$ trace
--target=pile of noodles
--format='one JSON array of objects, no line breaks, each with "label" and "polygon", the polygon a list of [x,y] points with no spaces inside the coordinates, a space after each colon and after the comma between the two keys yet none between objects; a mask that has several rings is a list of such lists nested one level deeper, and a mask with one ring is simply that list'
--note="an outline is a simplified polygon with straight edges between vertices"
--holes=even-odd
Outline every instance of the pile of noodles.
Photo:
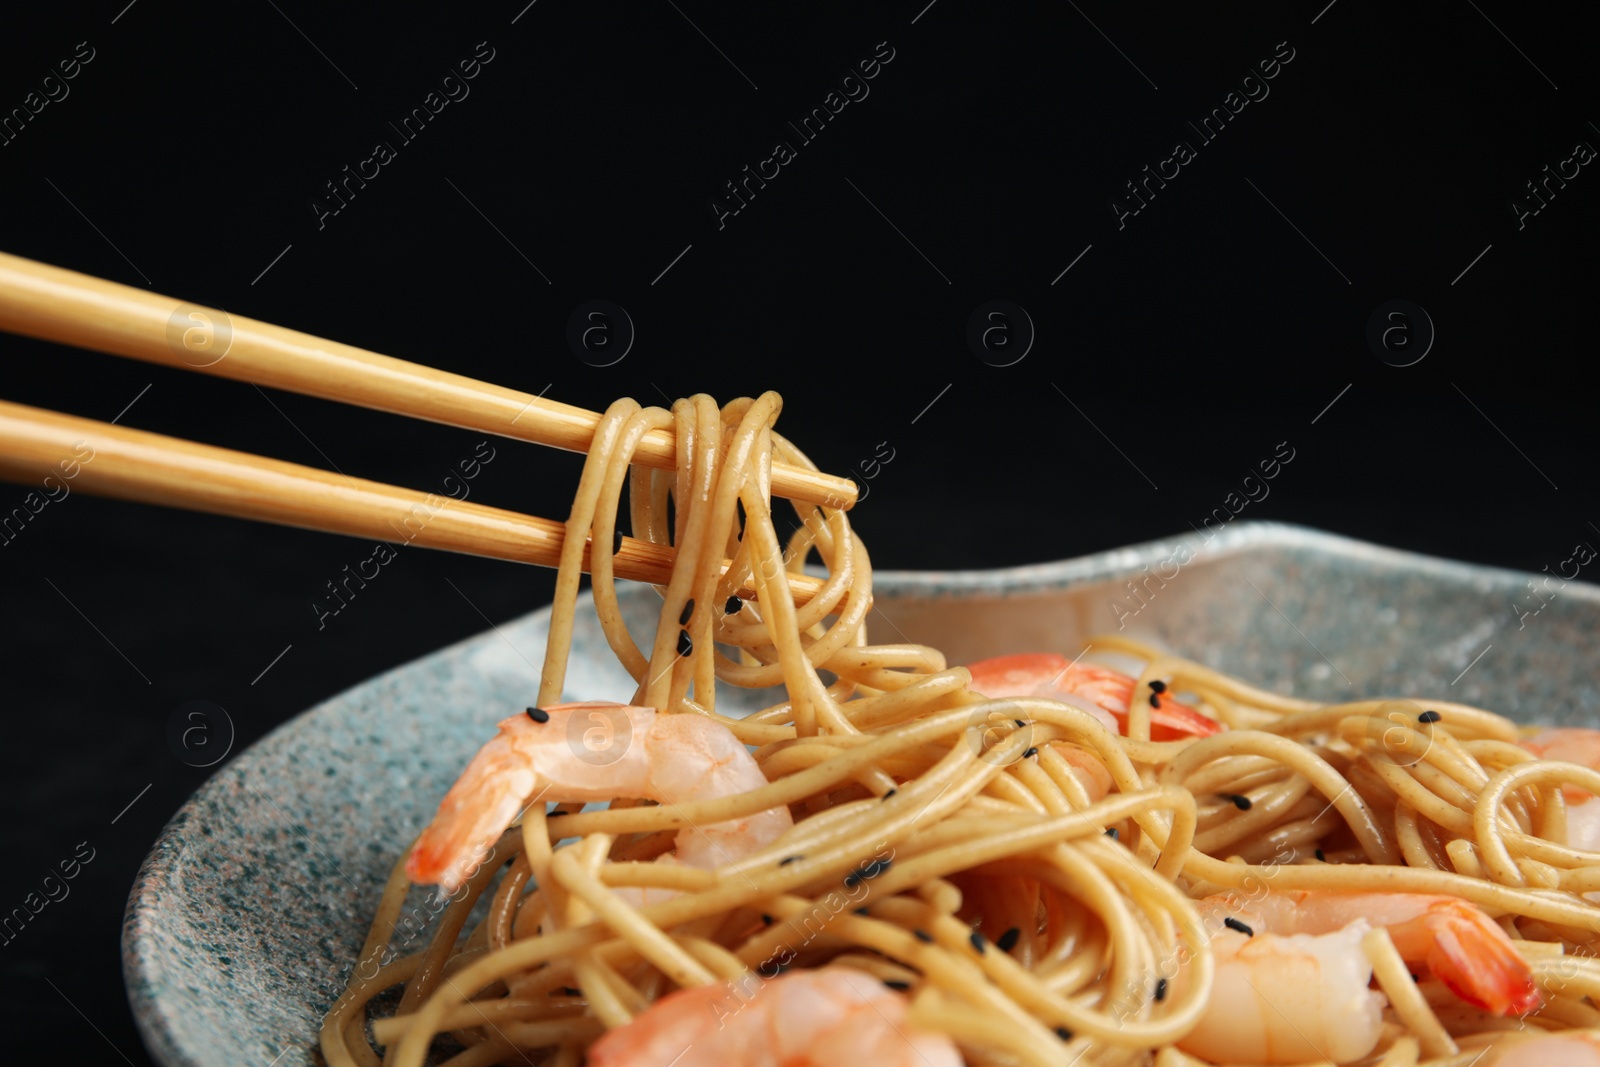
[{"label": "pile of noodles", "polygon": [[[1466,706],[1401,702],[1319,705],[1266,692],[1123,638],[1096,639],[1093,648],[1142,660],[1124,738],[1083,710],[1040,698],[985,699],[932,647],[867,643],[872,564],[842,510],[794,504],[796,522],[771,514],[771,463],[814,467],[772,427],[781,402],[773,393],[718,407],[703,394],[661,410],[618,401],[601,421],[570,514],[538,704],[560,701],[584,552],[592,545],[592,593],[610,645],[639,687],[614,699],[719,720],[752,749],[770,784],[748,795],[664,807],[620,798],[607,809],[554,816],[536,802],[436,919],[428,943],[390,950],[408,888],[400,856],[346,991],[326,1017],[320,1044],[328,1066],[526,1063],[577,1067],[593,1040],[679,987],[726,982],[731,995],[786,968],[850,965],[908,992],[910,1026],[950,1035],[970,1064],[1197,1063],[1174,1046],[1199,1019],[1215,965],[1193,899],[1224,890],[1387,890],[1458,894],[1498,919],[1530,962],[1545,1005],[1524,1020],[1470,1010],[1433,979],[1415,983],[1396,956],[1373,959],[1376,983],[1391,1002],[1373,1062],[1470,1064],[1509,1029],[1599,1027],[1600,962],[1588,957],[1600,932],[1600,909],[1581,895],[1600,888],[1596,856],[1566,847],[1562,783],[1597,788],[1574,767],[1531,758],[1510,720]],[[626,481],[631,535],[676,549],[652,647],[637,648],[620,618],[610,558]],[[774,844],[716,871],[655,862],[679,829],[747,815],[788,804],[796,826]],[[1229,727],[1205,739],[1150,741],[1151,681]],[[789,700],[739,720],[717,714],[715,684],[786,687]],[[677,471],[629,466],[640,435],[659,427],[676,433]],[[1066,744],[1094,755],[1115,785],[1093,804],[1060,753]],[[1043,903],[1020,923],[982,910],[1005,899],[1005,879],[1033,879]],[[819,593],[797,606],[788,581],[811,561],[829,574]],[[675,890],[660,902],[634,909],[612,891],[630,885]],[[380,992],[388,1017],[368,1018]]]}]

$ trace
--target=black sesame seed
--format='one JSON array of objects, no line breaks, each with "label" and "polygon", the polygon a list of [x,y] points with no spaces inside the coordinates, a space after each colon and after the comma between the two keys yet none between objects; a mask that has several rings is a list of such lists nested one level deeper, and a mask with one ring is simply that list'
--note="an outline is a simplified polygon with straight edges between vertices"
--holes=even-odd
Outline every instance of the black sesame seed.
[{"label": "black sesame seed", "polygon": [[527,716],[535,722],[543,724],[549,722],[549,714],[546,710],[535,707],[527,707],[526,712]]},{"label": "black sesame seed", "polygon": [[804,857],[801,855],[792,855],[782,859],[779,864],[780,867],[798,861]]},{"label": "black sesame seed", "polygon": [[693,650],[692,640],[686,630],[681,630],[677,645],[677,651],[680,656],[689,656]]},{"label": "black sesame seed", "polygon": [[904,992],[910,990],[910,983],[899,980],[886,979],[883,984],[889,988],[897,991]]},{"label": "black sesame seed", "polygon": [[897,788],[890,788],[886,793],[881,796],[880,800],[886,800],[897,794]]},{"label": "black sesame seed", "polygon": [[1242,811],[1246,811],[1250,810],[1252,806],[1252,802],[1250,798],[1246,796],[1237,794],[1220,794],[1226,799],[1233,803],[1236,808]]},{"label": "black sesame seed", "polygon": [[1227,917],[1224,921],[1225,926],[1236,931],[1244,934],[1248,937],[1253,937],[1254,931],[1250,926],[1235,918],[1231,917]]},{"label": "black sesame seed", "polygon": [[1168,685],[1163,681],[1158,679],[1150,681],[1149,688],[1156,693],[1164,693]]},{"label": "black sesame seed", "polygon": [[1073,1036],[1072,1031],[1065,1027],[1056,1027],[1054,1033],[1063,1041],[1070,1041]]},{"label": "black sesame seed", "polygon": [[927,943],[933,943],[934,939],[928,932],[919,928],[912,931],[913,935],[920,941]]},{"label": "black sesame seed", "polygon": [[768,926],[773,925],[775,921],[771,915],[763,913],[761,916],[763,923]]},{"label": "black sesame seed", "polygon": [[1002,934],[995,942],[1001,951],[1010,952],[1016,945],[1020,938],[1021,930],[1016,927],[1011,927]]},{"label": "black sesame seed", "polygon": [[1154,1000],[1158,1002],[1163,1001],[1167,992],[1168,980],[1164,977],[1160,977],[1157,981],[1154,992]]},{"label": "black sesame seed", "polygon": [[1119,833],[1118,828],[1112,827],[1106,830],[1104,834],[1114,840],[1119,840]]},{"label": "black sesame seed", "polygon": [[869,908],[864,907],[860,908],[854,909],[854,914],[871,917],[870,916]]},{"label": "black sesame seed", "polygon": [[549,996],[572,996],[574,997],[582,995],[581,990],[571,987],[560,987],[562,988],[550,990]]},{"label": "black sesame seed", "polygon": [[619,554],[621,550],[623,542],[623,534],[619,531],[615,531],[613,542],[613,555]]},{"label": "black sesame seed", "polygon": [[1324,853],[1322,849],[1320,847],[1314,851],[1315,858],[1319,861],[1326,862]]},{"label": "black sesame seed", "polygon": [[736,614],[742,609],[742,601],[736,594],[729,597],[724,606],[724,612],[728,615]]},{"label": "black sesame seed", "polygon": [[980,955],[986,953],[986,942],[981,932],[974,930],[969,936],[969,940],[972,946]]},{"label": "black sesame seed", "polygon": [[1432,710],[1426,710],[1418,716],[1419,722],[1431,724],[1440,721],[1442,717],[1438,711]]},{"label": "black sesame seed", "polygon": [[692,616],[694,607],[694,600],[691,598],[686,601],[680,616],[680,625],[687,625]]},{"label": "black sesame seed", "polygon": [[862,881],[878,877],[889,869],[892,864],[891,860],[873,860],[852,872],[845,878],[845,885],[852,888]]},{"label": "black sesame seed", "polygon": [[1014,719],[1013,721],[1018,729],[1025,727],[1025,722],[1020,719]]},{"label": "black sesame seed", "polygon": [[1157,709],[1161,707],[1159,694],[1156,692],[1151,692],[1148,699],[1151,707]]},{"label": "black sesame seed", "polygon": [[1038,751],[1038,747],[1030,747],[1023,753],[1023,758],[1030,758],[1037,755]]}]

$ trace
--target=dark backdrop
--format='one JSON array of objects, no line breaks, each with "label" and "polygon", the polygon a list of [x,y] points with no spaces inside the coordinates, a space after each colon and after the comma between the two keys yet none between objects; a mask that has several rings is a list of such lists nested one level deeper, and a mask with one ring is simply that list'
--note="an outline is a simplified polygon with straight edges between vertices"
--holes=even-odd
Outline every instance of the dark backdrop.
[{"label": "dark backdrop", "polygon": [[[1241,517],[1288,520],[1443,556],[1539,570],[1599,535],[1593,459],[1596,166],[1594,30],[1568,7],[1483,0],[1401,7],[1364,0],[1214,5],[1062,4],[1053,14],[960,0],[788,6],[780,12],[695,0],[583,5],[566,0],[345,8],[283,0],[217,5],[99,0],[28,21],[8,12],[0,57],[0,109],[27,108],[0,147],[4,250],[597,409],[623,394],[651,403],[705,389],[721,398],[777,388],[788,400],[780,425],[827,470],[874,475],[855,519],[882,567],[973,567],[1048,560],[1183,531],[1222,506],[1284,441],[1296,456]],[[0,912],[15,907],[85,841],[95,858],[0,954],[11,1037],[64,1061],[145,1062],[120,983],[118,921],[137,865],[168,816],[212,772],[168,737],[168,720],[192,699],[226,708],[236,752],[298,711],[366,677],[541,605],[552,580],[529,567],[408,550],[320,630],[312,602],[371,546],[341,538],[72,495],[50,504],[2,545],[8,808]],[[4,398],[433,490],[482,436],[43,343],[3,337]],[[500,440],[472,499],[560,517],[579,470],[576,458]],[[624,307],[637,333],[624,359],[569,348],[568,318],[592,298]],[[968,343],[969,318],[987,300],[1011,301],[983,347]],[[339,207],[325,188],[348,168],[374,175]],[[439,110],[409,141],[396,126],[432,93]],[[839,111],[808,141],[789,125],[832,103]],[[748,168],[768,179],[735,201],[724,187]],[[28,489],[0,485],[7,512]]]}]

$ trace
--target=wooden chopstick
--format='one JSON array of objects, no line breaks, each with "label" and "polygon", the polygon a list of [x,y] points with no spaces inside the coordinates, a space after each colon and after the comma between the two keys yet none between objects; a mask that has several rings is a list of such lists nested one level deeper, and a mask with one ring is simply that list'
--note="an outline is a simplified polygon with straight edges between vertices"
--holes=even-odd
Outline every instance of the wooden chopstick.
[{"label": "wooden chopstick", "polygon": [[[0,401],[0,479],[49,488],[45,477],[90,494],[264,521],[284,525],[551,567],[557,567],[566,530],[562,523],[435,494],[424,493],[222,448]],[[624,536],[612,562],[616,577],[664,585],[671,577],[672,549]],[[789,575],[796,602],[807,602],[822,585],[815,577]],[[736,591],[743,599],[755,596],[753,587]],[[589,571],[591,545],[585,549],[583,569]]]},{"label": "wooden chopstick", "polygon": [[[0,329],[13,333],[504,436],[573,451],[587,451],[601,416],[577,407],[276,326],[0,252]],[[847,511],[856,501],[856,486],[852,480],[775,462],[771,476],[772,495]],[[641,438],[635,455],[640,463],[663,469],[676,468],[675,434],[654,430]]]}]

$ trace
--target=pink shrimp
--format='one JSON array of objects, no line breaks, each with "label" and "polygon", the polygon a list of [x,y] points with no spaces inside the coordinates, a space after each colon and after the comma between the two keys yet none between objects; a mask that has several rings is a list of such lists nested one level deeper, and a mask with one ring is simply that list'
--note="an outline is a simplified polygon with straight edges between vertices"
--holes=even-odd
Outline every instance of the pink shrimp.
[{"label": "pink shrimp", "polygon": [[1587,1030],[1583,1031],[1548,1033],[1530,1033],[1497,1046],[1492,1057],[1485,1061],[1485,1067],[1549,1067],[1555,1063],[1564,1067],[1600,1067],[1600,1032]]},{"label": "pink shrimp", "polygon": [[[1600,729],[1565,727],[1547,729],[1520,742],[1522,747],[1540,758],[1567,762],[1593,769],[1600,769]],[[1564,791],[1568,800],[1575,803],[1590,799],[1593,794],[1575,787],[1567,787]]]},{"label": "pink shrimp", "polygon": [[[987,659],[967,666],[972,676],[971,689],[993,699],[1011,696],[1041,696],[1082,706],[1086,702],[1090,711],[1115,733],[1126,734],[1129,707],[1136,681],[1127,675],[1103,667],[1076,663],[1054,653],[1025,653]],[[1214,734],[1223,729],[1222,724],[1167,696],[1157,696],[1158,703],[1151,706],[1151,740],[1161,741]]]},{"label": "pink shrimp", "polygon": [[962,903],[957,915],[992,940],[1000,943],[1005,951],[1011,951],[1024,966],[1028,966],[1039,941],[1042,895],[1040,883],[1035,879],[1006,874],[989,874],[979,870],[953,873],[947,877],[962,893]]},{"label": "pink shrimp", "polygon": [[[1572,763],[1600,771],[1600,730],[1569,727],[1565,728],[1550,728],[1520,742],[1521,746],[1541,758]],[[1568,845],[1588,851],[1600,851],[1600,798],[1589,792],[1574,786],[1564,786],[1563,791],[1567,804]]]},{"label": "pink shrimp", "polygon": [[[659,714],[651,708],[598,702],[558,705],[501,720],[498,734],[482,747],[442,801],[434,819],[418,839],[407,863],[407,874],[416,884],[437,884],[450,893],[467,878],[481,853],[509,827],[529,803],[602,801],[625,797],[671,804],[719,798],[751,791],[769,784],[749,751],[724,725],[694,714]],[[789,810],[781,805],[747,816],[678,833],[675,860],[705,870],[727,863],[772,842],[793,824]]]},{"label": "pink shrimp", "polygon": [[1319,1057],[1342,1062],[1368,1054],[1381,1036],[1383,996],[1368,988],[1370,968],[1360,942],[1373,925],[1385,926],[1401,957],[1413,968],[1423,966],[1466,1003],[1496,1015],[1523,1014],[1541,1003],[1530,970],[1504,931],[1479,909],[1456,897],[1413,893],[1294,891],[1247,898],[1235,893],[1218,894],[1196,903],[1211,930],[1217,969],[1212,993],[1199,1026],[1178,1043],[1185,1051],[1205,1057],[1264,1063],[1296,1063]]},{"label": "pink shrimp", "polygon": [[730,1067],[836,1067],[853,1062],[881,1067],[961,1067],[963,1060],[949,1037],[907,1026],[908,1000],[866,973],[835,965],[817,970],[795,970],[765,982],[751,975],[747,983],[718,984],[680,990],[661,998],[627,1024],[607,1032],[587,1051],[587,1067]]}]

